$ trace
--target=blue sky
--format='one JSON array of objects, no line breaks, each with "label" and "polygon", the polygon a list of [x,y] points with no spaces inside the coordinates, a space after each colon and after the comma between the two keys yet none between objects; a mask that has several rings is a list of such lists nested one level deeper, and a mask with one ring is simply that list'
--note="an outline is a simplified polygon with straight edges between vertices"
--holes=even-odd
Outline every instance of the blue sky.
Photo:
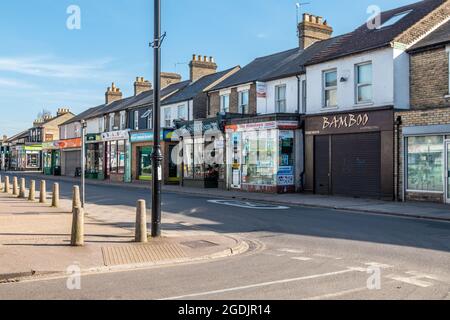
[{"label": "blue sky", "polygon": [[[134,77],[143,76],[151,81],[152,75],[152,52],[148,45],[153,35],[153,0],[147,0],[35,0],[31,1],[2,1],[0,12],[0,134],[11,135],[28,128],[42,108],[54,112],[58,107],[67,106],[77,113],[103,102],[105,89],[114,81],[126,95],[132,95]],[[180,72],[185,79],[188,75],[188,63],[193,53],[215,57],[220,69],[246,64],[256,57],[292,48],[297,46],[295,0],[163,0],[163,29],[168,35],[163,47],[163,71]],[[303,0],[311,3],[302,10],[324,17],[334,29],[334,36],[353,30],[367,19],[367,6],[375,4],[385,10],[415,2],[417,0]],[[81,30],[66,29],[67,9],[72,3],[81,7]]]}]

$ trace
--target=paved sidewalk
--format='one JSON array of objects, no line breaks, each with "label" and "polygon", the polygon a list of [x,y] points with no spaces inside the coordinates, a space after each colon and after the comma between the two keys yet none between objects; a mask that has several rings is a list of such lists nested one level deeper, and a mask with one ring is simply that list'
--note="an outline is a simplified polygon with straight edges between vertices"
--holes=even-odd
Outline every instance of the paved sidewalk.
[{"label": "paved sidewalk", "polygon": [[[248,201],[268,202],[285,205],[293,205],[323,208],[330,208],[340,210],[399,216],[446,221],[450,221],[450,205],[430,203],[414,202],[398,202],[342,197],[307,194],[273,194],[251,193],[236,191],[230,191],[218,189],[202,189],[173,186],[163,186],[163,192],[187,194],[211,198],[226,199],[234,199]],[[108,181],[86,180],[87,185],[111,185],[132,188],[141,188],[150,189],[151,187],[148,182],[144,183],[113,183]],[[33,173],[11,173],[10,171],[9,175],[25,175],[53,181],[67,181],[78,183],[80,179],[69,177],[56,177]]]},{"label": "paved sidewalk", "polygon": [[[165,219],[163,227],[165,231],[161,239],[155,240],[150,239],[148,244],[134,244],[134,225],[131,221],[130,213],[120,216],[120,208],[112,208],[104,206],[90,206],[85,220],[85,246],[77,248],[70,246],[70,235],[72,216],[70,212],[71,201],[62,199],[60,209],[50,208],[49,204],[45,205],[17,198],[11,195],[0,192],[0,283],[31,277],[66,274],[69,266],[79,266],[83,272],[91,272],[137,268],[158,265],[197,261],[225,257],[244,252],[248,249],[247,244],[239,239],[210,232],[204,232],[182,224],[177,221]],[[114,211],[115,221],[102,220],[94,212],[101,211]]]}]

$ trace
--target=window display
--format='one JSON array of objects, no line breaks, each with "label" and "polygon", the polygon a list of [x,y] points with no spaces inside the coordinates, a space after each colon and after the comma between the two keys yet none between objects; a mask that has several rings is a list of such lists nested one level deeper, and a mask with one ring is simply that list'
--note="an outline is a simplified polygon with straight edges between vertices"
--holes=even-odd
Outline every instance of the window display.
[{"label": "window display", "polygon": [[408,190],[420,191],[439,192],[443,192],[444,154],[444,136],[423,136],[421,137],[411,137],[407,138],[407,186]]},{"label": "window display", "polygon": [[95,143],[93,144],[87,144],[86,151],[86,173],[89,174],[97,174],[103,171],[103,146],[104,145]]}]

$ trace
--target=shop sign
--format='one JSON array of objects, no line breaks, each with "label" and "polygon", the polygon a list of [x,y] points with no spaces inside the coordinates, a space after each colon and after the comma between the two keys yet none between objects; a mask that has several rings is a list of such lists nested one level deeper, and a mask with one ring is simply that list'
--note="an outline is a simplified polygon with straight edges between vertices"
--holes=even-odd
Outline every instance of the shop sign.
[{"label": "shop sign", "polygon": [[[130,138],[132,143],[143,142],[152,142],[154,137],[154,133],[151,131],[148,131],[144,132],[140,132],[132,133]],[[163,130],[160,135],[160,139],[164,141],[172,141],[173,131],[171,130]]]},{"label": "shop sign", "polygon": [[393,130],[393,110],[383,110],[353,113],[339,114],[333,114],[307,118],[305,122],[306,135],[324,134],[343,133],[370,132],[388,130]]},{"label": "shop sign", "polygon": [[42,149],[45,150],[52,150],[59,149],[59,142],[57,141],[53,141],[51,142],[46,142],[42,143]]},{"label": "shop sign", "polygon": [[103,133],[102,132],[101,137],[102,141],[109,141],[124,140],[128,140],[129,138],[129,131],[127,130],[123,130],[119,131],[115,131]]},{"label": "shop sign", "polygon": [[257,98],[266,98],[267,96],[267,87],[266,83],[262,82],[257,82],[256,85]]},{"label": "shop sign", "polygon": [[101,140],[101,135],[99,134],[87,134],[85,140],[86,138],[86,142],[89,143],[100,142]]},{"label": "shop sign", "polygon": [[246,131],[250,131],[255,130],[253,131],[262,130],[267,130],[280,128],[287,129],[296,129],[300,126],[299,125],[298,121],[271,121],[267,122],[255,123],[250,123],[235,125],[230,125],[226,127],[227,132]]},{"label": "shop sign", "polygon": [[26,151],[42,151],[42,145],[33,145],[29,146],[25,146],[24,149]]},{"label": "shop sign", "polygon": [[60,149],[80,148],[81,148],[81,138],[76,138],[74,139],[68,139],[59,141],[59,145]]},{"label": "shop sign", "polygon": [[217,120],[213,120],[215,121],[195,121],[182,126],[176,131],[178,132],[188,131],[190,134],[203,134],[208,131],[221,131],[218,123]]}]

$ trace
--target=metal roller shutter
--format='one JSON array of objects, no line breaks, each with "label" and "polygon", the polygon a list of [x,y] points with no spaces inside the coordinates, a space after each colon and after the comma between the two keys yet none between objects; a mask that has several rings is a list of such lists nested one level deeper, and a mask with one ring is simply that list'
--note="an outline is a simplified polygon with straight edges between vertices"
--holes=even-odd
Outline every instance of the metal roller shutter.
[{"label": "metal roller shutter", "polygon": [[338,195],[377,198],[381,198],[381,138],[380,133],[365,133],[363,134],[354,134],[336,135],[332,136],[332,148],[331,152],[332,166],[332,194]]},{"label": "metal roller shutter", "polygon": [[76,168],[79,168],[81,165],[81,151],[66,151],[65,154],[65,175],[68,176],[75,176]]},{"label": "metal roller shutter", "polygon": [[330,152],[329,143],[329,136],[316,136],[314,144],[315,144],[314,149],[314,159],[315,163],[314,167],[315,185],[315,193],[320,194],[328,195],[330,192],[330,184],[329,182],[330,178],[329,173],[330,167],[329,150]]}]

